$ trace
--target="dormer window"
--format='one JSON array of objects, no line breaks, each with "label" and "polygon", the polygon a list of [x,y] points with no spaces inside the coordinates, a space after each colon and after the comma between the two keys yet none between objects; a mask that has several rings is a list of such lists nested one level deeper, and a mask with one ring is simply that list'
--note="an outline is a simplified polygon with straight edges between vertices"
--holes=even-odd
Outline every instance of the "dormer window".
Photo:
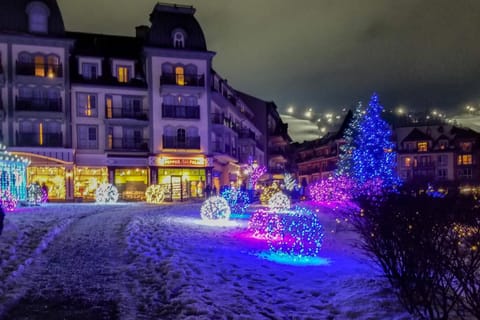
[{"label": "dormer window", "polygon": [[181,30],[174,30],[172,37],[173,39],[173,47],[176,48],[184,48],[185,46],[185,33]]},{"label": "dormer window", "polygon": [[134,61],[124,60],[114,60],[113,63],[113,76],[117,79],[118,83],[129,83],[130,81],[133,77],[135,73],[134,68]]},{"label": "dormer window", "polygon": [[428,142],[424,141],[420,142],[418,142],[417,145],[417,151],[420,152],[427,152],[428,150]]},{"label": "dormer window", "polygon": [[34,1],[27,4],[26,12],[28,16],[29,24],[29,31],[33,33],[48,33],[48,18],[50,14],[50,9],[43,3],[38,1]]}]

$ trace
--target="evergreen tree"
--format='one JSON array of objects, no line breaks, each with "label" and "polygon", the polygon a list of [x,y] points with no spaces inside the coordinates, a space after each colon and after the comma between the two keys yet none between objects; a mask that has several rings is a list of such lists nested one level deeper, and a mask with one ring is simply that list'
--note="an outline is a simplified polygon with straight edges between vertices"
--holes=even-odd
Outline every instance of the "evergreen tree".
[{"label": "evergreen tree", "polygon": [[359,102],[354,110],[352,118],[344,132],[343,139],[344,137],[345,142],[340,148],[339,159],[335,173],[336,177],[345,177],[353,179],[354,175],[353,152],[356,147],[355,142],[356,144],[355,138],[358,136],[360,127],[359,126],[360,120],[362,116],[363,108],[361,102]]},{"label": "evergreen tree", "polygon": [[382,114],[383,108],[380,103],[377,94],[374,93],[365,112],[362,111],[360,106],[357,106],[351,123],[344,133],[345,144],[341,149],[340,160],[338,164],[337,175],[352,179],[359,188],[361,193],[373,191],[374,187],[389,188],[400,184],[400,180],[397,175],[395,170],[396,164],[396,154],[394,151],[394,144],[392,140],[392,134],[388,123],[382,119]]}]

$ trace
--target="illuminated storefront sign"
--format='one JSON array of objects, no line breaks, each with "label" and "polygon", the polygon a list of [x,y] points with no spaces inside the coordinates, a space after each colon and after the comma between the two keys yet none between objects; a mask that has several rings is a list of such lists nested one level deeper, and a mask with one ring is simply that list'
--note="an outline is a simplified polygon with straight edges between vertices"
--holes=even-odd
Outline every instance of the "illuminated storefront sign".
[{"label": "illuminated storefront sign", "polygon": [[205,167],[206,162],[205,158],[201,157],[191,158],[176,158],[164,157],[160,157],[158,158],[154,158],[154,161],[155,165],[169,167]]}]

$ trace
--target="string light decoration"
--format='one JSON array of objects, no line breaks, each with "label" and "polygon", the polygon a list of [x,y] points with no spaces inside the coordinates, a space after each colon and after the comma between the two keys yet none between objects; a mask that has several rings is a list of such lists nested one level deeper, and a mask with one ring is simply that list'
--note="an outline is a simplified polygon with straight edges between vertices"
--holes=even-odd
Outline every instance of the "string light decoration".
[{"label": "string light decoration", "polygon": [[258,210],[254,212],[249,220],[247,230],[251,232],[253,237],[258,239],[271,240],[280,240],[283,236],[283,226],[279,215],[274,212],[265,210]]},{"label": "string light decoration", "polygon": [[159,204],[163,203],[165,196],[164,188],[160,185],[150,185],[146,190],[145,195],[147,204],[148,203]]},{"label": "string light decoration", "polygon": [[40,185],[37,183],[31,183],[27,188],[27,200],[30,205],[37,205],[41,203],[42,201],[42,191]]},{"label": "string light decoration", "polygon": [[476,251],[480,249],[480,228],[477,226],[472,226],[458,223],[454,223],[452,227],[453,233],[457,240],[459,246],[463,249],[467,249],[472,251]]},{"label": "string light decoration", "polygon": [[241,215],[245,213],[247,208],[251,202],[247,193],[236,188],[226,188],[221,192],[221,197],[225,199],[230,207],[232,213]]},{"label": "string light decoration", "polygon": [[290,198],[282,192],[277,192],[269,199],[268,204],[269,207],[271,211],[282,211],[290,209],[291,203]]},{"label": "string light decoration", "polygon": [[345,176],[340,176],[336,177],[331,177],[314,182],[307,187],[307,191],[309,196],[311,200],[318,203],[321,202],[344,201],[349,201],[352,197],[352,191],[355,185],[351,179]]},{"label": "string light decoration", "polygon": [[106,183],[102,183],[104,184],[100,184],[95,193],[95,195],[96,203],[103,204],[116,203],[118,200],[119,195],[117,189],[114,185]]},{"label": "string light decoration", "polygon": [[2,195],[1,200],[1,204],[3,208],[7,211],[11,212],[14,211],[17,206],[18,200],[7,190],[5,190]]},{"label": "string light decoration", "polygon": [[250,190],[254,190],[256,189],[256,185],[260,177],[267,173],[267,169],[265,166],[261,166],[255,161],[249,160],[249,164],[247,166],[244,171],[247,176],[247,179],[248,183],[247,188]]},{"label": "string light decoration", "polygon": [[260,200],[263,205],[267,205],[271,197],[276,193],[281,192],[281,191],[277,183],[274,182],[273,184],[264,188],[260,196]]},{"label": "string light decoration", "polygon": [[202,220],[218,221],[220,222],[229,220],[231,212],[230,208],[227,202],[223,197],[217,196],[213,196],[206,199],[203,203],[200,209],[200,213]]},{"label": "string light decoration", "polygon": [[366,183],[375,179],[375,184],[381,181],[381,188],[390,190],[400,185],[401,181],[395,170],[396,164],[396,155],[390,127],[386,121],[382,119],[382,114],[383,108],[379,101],[378,95],[374,93],[371,98],[368,106],[364,112],[358,107],[355,111],[353,118],[349,126],[346,130],[344,136],[346,143],[341,149],[340,158],[336,172],[336,176],[344,176],[352,179],[357,187],[356,191],[360,194],[372,195],[372,191]]},{"label": "string light decoration", "polygon": [[8,191],[12,196],[14,198],[18,200],[27,200],[27,168],[30,163],[30,160],[13,154],[7,151],[4,145],[0,143],[0,191],[3,195],[3,192]]},{"label": "string light decoration", "polygon": [[284,178],[285,189],[288,191],[293,191],[297,183],[295,179],[291,173],[285,173]]},{"label": "string light decoration", "polygon": [[317,257],[322,246],[324,235],[324,230],[318,218],[313,212],[306,208],[296,207],[290,214],[280,215],[281,221],[283,228],[283,235],[280,240],[276,241],[269,240],[268,242],[271,253],[284,255],[288,255],[301,258],[308,257]]},{"label": "string light decoration", "polygon": [[444,198],[448,192],[449,191],[441,190],[435,190],[431,184],[428,184],[428,186],[426,192],[427,195],[434,198]]}]

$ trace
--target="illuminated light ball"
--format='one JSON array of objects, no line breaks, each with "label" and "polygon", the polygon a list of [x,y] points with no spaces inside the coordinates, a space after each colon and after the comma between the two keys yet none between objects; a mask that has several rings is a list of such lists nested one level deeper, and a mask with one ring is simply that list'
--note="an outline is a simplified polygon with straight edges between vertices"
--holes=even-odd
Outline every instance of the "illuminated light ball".
[{"label": "illuminated light ball", "polygon": [[277,192],[269,199],[268,204],[269,208],[273,211],[277,210],[281,211],[290,209],[291,203],[289,197],[282,192]]},{"label": "illuminated light ball", "polygon": [[206,199],[203,203],[200,209],[201,218],[204,220],[210,220],[225,221],[229,220],[231,212],[230,208],[226,200],[219,196],[213,196]]},{"label": "illuminated light ball", "polygon": [[32,205],[36,205],[42,202],[42,191],[40,185],[37,183],[33,183],[27,186],[27,197],[28,203]]},{"label": "illuminated light ball", "polygon": [[18,200],[7,190],[5,190],[1,198],[1,204],[4,209],[9,212],[14,211],[17,206]]},{"label": "illuminated light ball", "polygon": [[273,183],[273,184],[264,188],[260,196],[260,200],[262,204],[267,205],[271,197],[276,193],[281,191],[279,187],[276,183]]},{"label": "illuminated light ball", "polygon": [[249,195],[245,192],[234,188],[226,188],[221,192],[221,197],[225,199],[229,205],[232,213],[241,214],[245,213],[246,209],[250,203]]},{"label": "illuminated light ball", "polygon": [[119,196],[117,188],[114,185],[106,183],[102,183],[104,184],[100,184],[95,193],[96,204],[97,203],[116,203],[118,199]]},{"label": "illuminated light ball", "polygon": [[324,230],[317,216],[311,211],[305,208],[295,208],[290,215],[281,215],[283,230],[283,237],[278,241],[269,241],[269,245],[271,253],[289,255],[303,257],[316,257],[321,249],[323,242],[324,234]]},{"label": "illuminated light ball", "polygon": [[150,185],[147,189],[145,193],[147,203],[160,204],[164,202],[165,196],[164,188],[160,185]]},{"label": "illuminated light ball", "polygon": [[278,240],[282,238],[283,228],[281,220],[278,214],[270,211],[263,210],[259,210],[253,213],[248,223],[248,231],[251,232],[253,237],[260,239],[274,240]]}]

